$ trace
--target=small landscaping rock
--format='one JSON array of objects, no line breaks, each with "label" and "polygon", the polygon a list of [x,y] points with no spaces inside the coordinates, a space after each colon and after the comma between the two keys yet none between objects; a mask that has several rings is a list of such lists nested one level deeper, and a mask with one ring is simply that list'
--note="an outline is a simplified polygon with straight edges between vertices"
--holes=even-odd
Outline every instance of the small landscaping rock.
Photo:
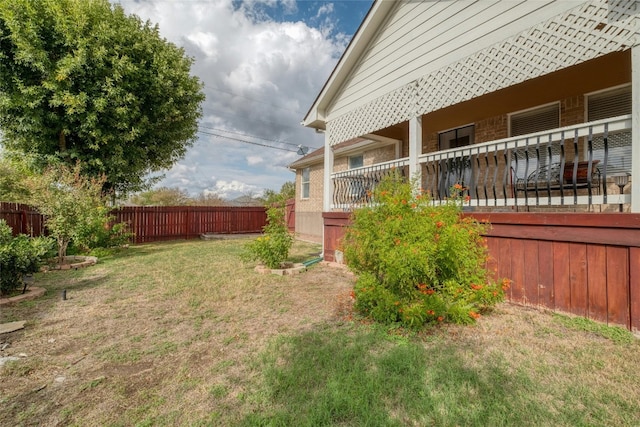
[{"label": "small landscaping rock", "polygon": [[255,267],[255,271],[261,274],[269,274],[269,273],[282,276],[289,275],[298,274],[307,270],[303,263],[290,263],[286,268],[275,269],[271,269],[263,265],[259,265]]},{"label": "small landscaping rock", "polygon": [[12,356],[8,356],[4,357],[0,357],[0,366],[2,366],[6,363],[10,361],[15,361],[20,360],[20,358]]},{"label": "small landscaping rock", "polygon": [[8,333],[16,331],[24,328],[26,321],[13,321],[15,322],[3,323],[5,324],[0,324],[0,334]]}]

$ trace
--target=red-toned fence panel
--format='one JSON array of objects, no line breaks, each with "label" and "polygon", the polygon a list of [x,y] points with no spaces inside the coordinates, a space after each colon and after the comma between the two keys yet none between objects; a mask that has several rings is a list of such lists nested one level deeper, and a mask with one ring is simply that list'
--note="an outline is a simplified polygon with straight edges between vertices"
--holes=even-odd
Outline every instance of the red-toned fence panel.
[{"label": "red-toned fence panel", "polygon": [[[581,214],[577,213],[529,214],[497,214],[481,214],[493,225],[487,236],[490,243],[493,239],[503,245],[505,240],[511,242],[511,252],[494,254],[500,263],[505,256],[512,260],[511,278],[514,282],[514,289],[510,297],[511,301],[568,312],[614,325],[620,325],[635,331],[640,331],[640,214]],[[535,253],[533,246],[537,245],[538,257],[530,256],[523,257],[519,249],[523,246],[531,248],[526,252]],[[537,292],[539,297],[537,302],[532,299]],[[524,290],[517,285],[522,279]],[[527,298],[522,302],[522,292]]]},{"label": "red-toned fence panel", "polygon": [[34,236],[40,236],[45,234],[44,221],[43,216],[32,207],[28,205],[20,204],[16,203],[0,202],[0,219],[4,219],[12,229],[14,235],[23,234]]},{"label": "red-toned fence panel", "polygon": [[124,222],[129,224],[131,231],[135,234],[134,243],[140,243],[169,240],[198,238],[202,234],[229,234],[260,233],[266,222],[266,211],[264,207],[235,207],[179,206],[163,207],[123,207],[112,211],[116,218],[115,222]]},{"label": "red-toned fence panel", "polygon": [[289,232],[295,232],[295,199],[289,199],[291,200],[287,200],[286,204],[285,215],[286,222]]}]

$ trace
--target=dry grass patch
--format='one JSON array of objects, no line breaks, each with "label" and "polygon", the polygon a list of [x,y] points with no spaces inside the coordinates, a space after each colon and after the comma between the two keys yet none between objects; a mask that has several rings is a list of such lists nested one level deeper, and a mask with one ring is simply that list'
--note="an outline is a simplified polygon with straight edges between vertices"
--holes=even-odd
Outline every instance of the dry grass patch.
[{"label": "dry grass patch", "polygon": [[[0,425],[142,425],[265,425],[300,420],[300,425],[500,425],[640,425],[640,407],[635,396],[640,395],[640,348],[637,342],[617,342],[569,324],[556,316],[505,304],[472,327],[449,326],[416,335],[352,321],[350,293],[354,279],[347,271],[317,264],[303,274],[291,276],[260,275],[238,260],[244,240],[211,240],[139,245],[84,270],[41,273],[36,282],[49,290],[44,298],[1,309],[0,322],[28,320],[24,330],[0,336],[0,345],[10,344],[0,355],[27,355],[0,368]],[[292,252],[297,261],[311,258],[320,250],[317,246],[297,241]],[[61,290],[67,289],[67,302],[60,299]]]}]

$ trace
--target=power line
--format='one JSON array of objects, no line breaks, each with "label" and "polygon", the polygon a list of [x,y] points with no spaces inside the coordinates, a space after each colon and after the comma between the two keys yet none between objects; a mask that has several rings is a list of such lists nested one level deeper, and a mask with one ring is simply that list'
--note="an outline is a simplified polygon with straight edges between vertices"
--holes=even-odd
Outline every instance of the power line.
[{"label": "power line", "polygon": [[260,146],[268,148],[278,149],[283,151],[292,152],[296,152],[298,151],[286,148],[269,145],[243,139],[230,137],[229,136],[221,135],[216,133],[199,130],[197,132],[204,134],[212,136],[219,138],[235,141]]},{"label": "power line", "polygon": [[[199,127],[220,132],[230,133],[231,134],[249,137],[258,139],[266,141],[278,143],[293,146],[298,148],[301,145],[281,140],[271,139],[245,133],[233,131],[217,128],[206,126],[201,124]],[[316,147],[310,147],[313,148],[318,148]]]}]

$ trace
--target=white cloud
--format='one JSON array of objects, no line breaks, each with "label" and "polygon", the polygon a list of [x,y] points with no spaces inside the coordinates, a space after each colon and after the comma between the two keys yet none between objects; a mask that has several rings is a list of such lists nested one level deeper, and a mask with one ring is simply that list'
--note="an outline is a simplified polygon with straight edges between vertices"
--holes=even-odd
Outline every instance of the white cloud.
[{"label": "white cloud", "polygon": [[[314,147],[323,145],[323,137],[299,125],[348,41],[344,34],[329,38],[329,31],[313,28],[301,22],[276,22],[255,12],[258,8],[256,2],[243,2],[235,7],[231,0],[217,0],[202,2],[146,0],[121,2],[126,11],[158,24],[162,36],[185,48],[186,53],[196,59],[191,71],[204,82],[207,99],[203,105],[202,131],[216,133],[210,127],[262,137],[261,142],[294,151],[290,153],[199,133],[199,140],[181,161],[166,173],[166,178],[157,185],[179,186],[194,194],[207,190],[225,197],[237,197],[247,191],[255,191],[267,188],[278,190],[284,182],[293,180],[295,175],[285,167],[298,158],[295,152],[298,144]],[[325,4],[318,11],[318,16],[330,17],[333,5]],[[284,5],[293,13],[297,7],[295,0],[287,0]],[[272,141],[284,141],[292,145],[276,143]]]},{"label": "white cloud", "polygon": [[334,4],[332,3],[324,3],[318,10],[317,15],[316,13],[316,18],[320,18],[322,15],[326,15],[330,14],[334,12]]},{"label": "white cloud", "polygon": [[247,156],[247,164],[251,166],[260,164],[264,162],[264,160],[262,156],[251,155],[253,156]]},{"label": "white cloud", "polygon": [[238,195],[257,195],[262,190],[258,187],[241,182],[236,180],[228,181],[221,180],[216,182],[215,189],[211,192],[218,195],[223,198],[228,199],[238,197]]}]

